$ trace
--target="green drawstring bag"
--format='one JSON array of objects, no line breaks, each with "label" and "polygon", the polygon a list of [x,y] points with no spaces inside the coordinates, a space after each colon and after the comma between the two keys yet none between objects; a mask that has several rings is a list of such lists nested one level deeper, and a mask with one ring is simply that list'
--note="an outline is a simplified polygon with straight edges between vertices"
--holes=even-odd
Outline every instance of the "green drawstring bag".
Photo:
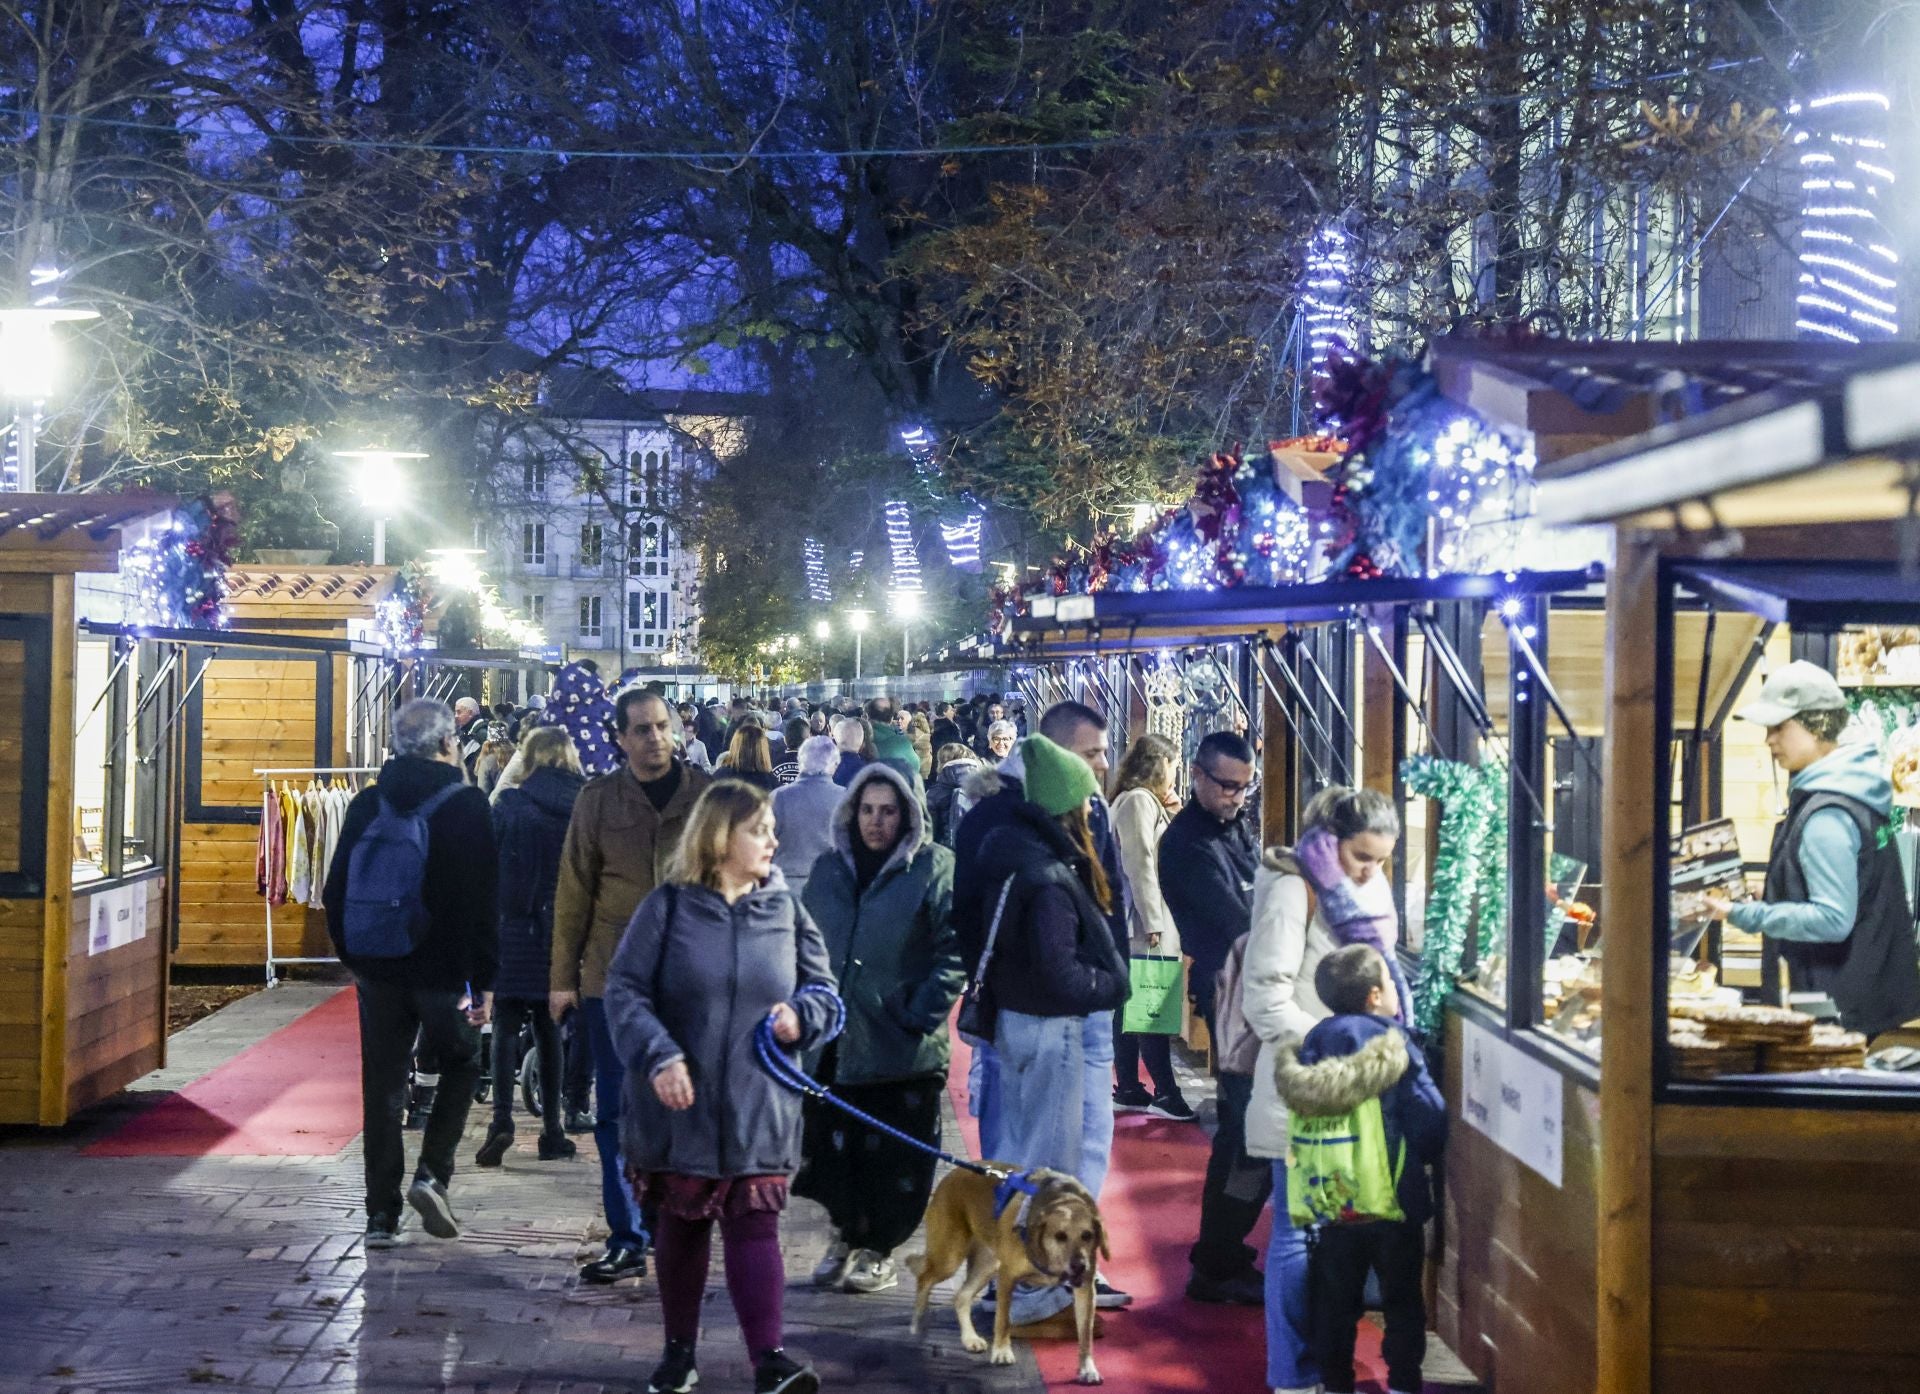
[{"label": "green drawstring bag", "polygon": [[1133,1034],[1179,1035],[1183,1022],[1184,976],[1182,958],[1163,955],[1133,955],[1130,960],[1130,995],[1123,1010],[1122,1031]]},{"label": "green drawstring bag", "polygon": [[1288,1210],[1295,1227],[1405,1219],[1397,1197],[1397,1183],[1405,1157],[1404,1141],[1398,1157],[1389,1156],[1380,1099],[1369,1098],[1347,1113],[1323,1116],[1293,1115],[1290,1121],[1291,1150],[1288,1162]]}]

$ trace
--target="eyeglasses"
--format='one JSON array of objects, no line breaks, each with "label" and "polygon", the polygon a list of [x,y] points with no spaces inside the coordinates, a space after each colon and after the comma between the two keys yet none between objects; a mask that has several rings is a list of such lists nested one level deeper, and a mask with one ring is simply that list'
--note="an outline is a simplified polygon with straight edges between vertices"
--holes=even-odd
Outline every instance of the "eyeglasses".
[{"label": "eyeglasses", "polygon": [[1216,786],[1222,794],[1230,798],[1245,795],[1250,795],[1259,788],[1259,780],[1258,775],[1245,782],[1224,781],[1203,765],[1197,763],[1194,768]]}]

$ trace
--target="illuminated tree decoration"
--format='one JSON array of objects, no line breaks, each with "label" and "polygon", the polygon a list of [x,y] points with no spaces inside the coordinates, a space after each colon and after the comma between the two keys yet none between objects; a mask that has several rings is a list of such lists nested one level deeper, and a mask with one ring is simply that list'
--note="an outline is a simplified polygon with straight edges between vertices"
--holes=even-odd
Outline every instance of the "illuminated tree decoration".
[{"label": "illuminated tree decoration", "polygon": [[959,523],[954,525],[942,524],[940,528],[949,563],[954,569],[977,574],[982,570],[981,543],[984,518],[982,513],[975,511],[970,513]]},{"label": "illuminated tree decoration", "polygon": [[826,564],[824,545],[815,538],[809,537],[804,539],[805,571],[810,601],[821,604],[832,603],[832,591]]},{"label": "illuminated tree decoration", "polygon": [[417,563],[410,563],[397,575],[393,592],[375,607],[375,624],[385,648],[396,654],[419,651],[424,641],[424,630],[428,603],[423,570]]},{"label": "illuminated tree decoration", "polygon": [[885,521],[891,557],[892,572],[891,587],[894,593],[920,593],[923,589],[917,550],[913,537],[911,512],[907,502],[900,500],[888,500],[885,505]]},{"label": "illuminated tree decoration", "polygon": [[1308,250],[1301,293],[1302,312],[1310,358],[1316,367],[1324,361],[1334,346],[1354,348],[1354,326],[1346,299],[1353,266],[1346,233],[1330,226],[1316,235]]},{"label": "illuminated tree decoration", "polygon": [[229,622],[224,602],[228,591],[226,576],[237,540],[237,527],[230,515],[202,498],[183,506],[163,528],[122,552],[121,567],[129,620],[135,627],[154,629],[220,629]]},{"label": "illuminated tree decoration", "polygon": [[1798,156],[1802,193],[1797,327],[1803,338],[1851,343],[1889,339],[1897,336],[1898,258],[1880,215],[1882,192],[1895,181],[1886,137],[1890,100],[1878,92],[1855,91],[1830,94],[1788,108],[1799,124],[1792,137]]}]

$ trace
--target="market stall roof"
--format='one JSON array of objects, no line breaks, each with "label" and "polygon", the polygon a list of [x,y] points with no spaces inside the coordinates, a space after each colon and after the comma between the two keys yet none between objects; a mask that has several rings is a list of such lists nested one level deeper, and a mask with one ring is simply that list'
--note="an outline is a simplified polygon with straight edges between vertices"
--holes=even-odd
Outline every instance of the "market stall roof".
[{"label": "market stall roof", "polygon": [[1014,617],[1011,627],[1015,641],[1043,639],[1070,634],[1111,636],[1107,648],[1194,643],[1209,638],[1227,639],[1278,626],[1326,622],[1374,608],[1423,604],[1433,602],[1580,591],[1601,579],[1593,571],[1577,570],[1330,581],[1282,587],[1242,587],[1218,590],[1126,593],[1104,592],[1092,596],[1034,597],[1028,614]]},{"label": "market stall roof", "polygon": [[1696,594],[1776,623],[1812,628],[1835,627],[1850,623],[1912,624],[1920,619],[1920,578],[1902,574],[1897,566],[1866,563],[1794,563],[1725,561],[1691,562],[1675,567],[1676,578]]},{"label": "market stall roof", "polygon": [[0,494],[0,569],[48,571],[112,570],[116,564],[121,527],[173,511],[180,501],[170,496],[141,491],[124,493]]},{"label": "market stall roof", "polygon": [[377,604],[392,593],[399,569],[390,567],[366,567],[290,566],[285,568],[250,566],[232,568],[228,573],[227,607],[237,621],[284,620],[322,622],[371,617]]},{"label": "market stall roof", "polygon": [[1761,345],[1697,343],[1685,347],[1709,361],[1723,354],[1731,365],[1771,364],[1771,373],[1746,379],[1758,390],[1735,395],[1735,370],[1705,366],[1677,369],[1671,394],[1706,408],[1667,419],[1640,435],[1537,467],[1536,514],[1548,525],[1620,522],[1651,514],[1678,513],[1683,524],[1705,528],[1855,521],[1901,516],[1908,508],[1902,463],[1876,451],[1881,447],[1920,439],[1920,347],[1900,343],[1868,346],[1781,344],[1761,355]]}]

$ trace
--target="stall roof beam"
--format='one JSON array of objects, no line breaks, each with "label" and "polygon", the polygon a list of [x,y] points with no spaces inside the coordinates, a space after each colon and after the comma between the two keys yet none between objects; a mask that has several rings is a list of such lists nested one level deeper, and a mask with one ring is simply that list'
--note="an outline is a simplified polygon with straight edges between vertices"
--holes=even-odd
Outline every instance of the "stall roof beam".
[{"label": "stall roof beam", "polygon": [[1697,594],[1758,616],[1770,623],[1806,628],[1834,628],[1849,624],[1912,624],[1920,620],[1920,578],[1904,576],[1896,567],[1861,564],[1720,563],[1687,563],[1674,567],[1674,577]]}]

